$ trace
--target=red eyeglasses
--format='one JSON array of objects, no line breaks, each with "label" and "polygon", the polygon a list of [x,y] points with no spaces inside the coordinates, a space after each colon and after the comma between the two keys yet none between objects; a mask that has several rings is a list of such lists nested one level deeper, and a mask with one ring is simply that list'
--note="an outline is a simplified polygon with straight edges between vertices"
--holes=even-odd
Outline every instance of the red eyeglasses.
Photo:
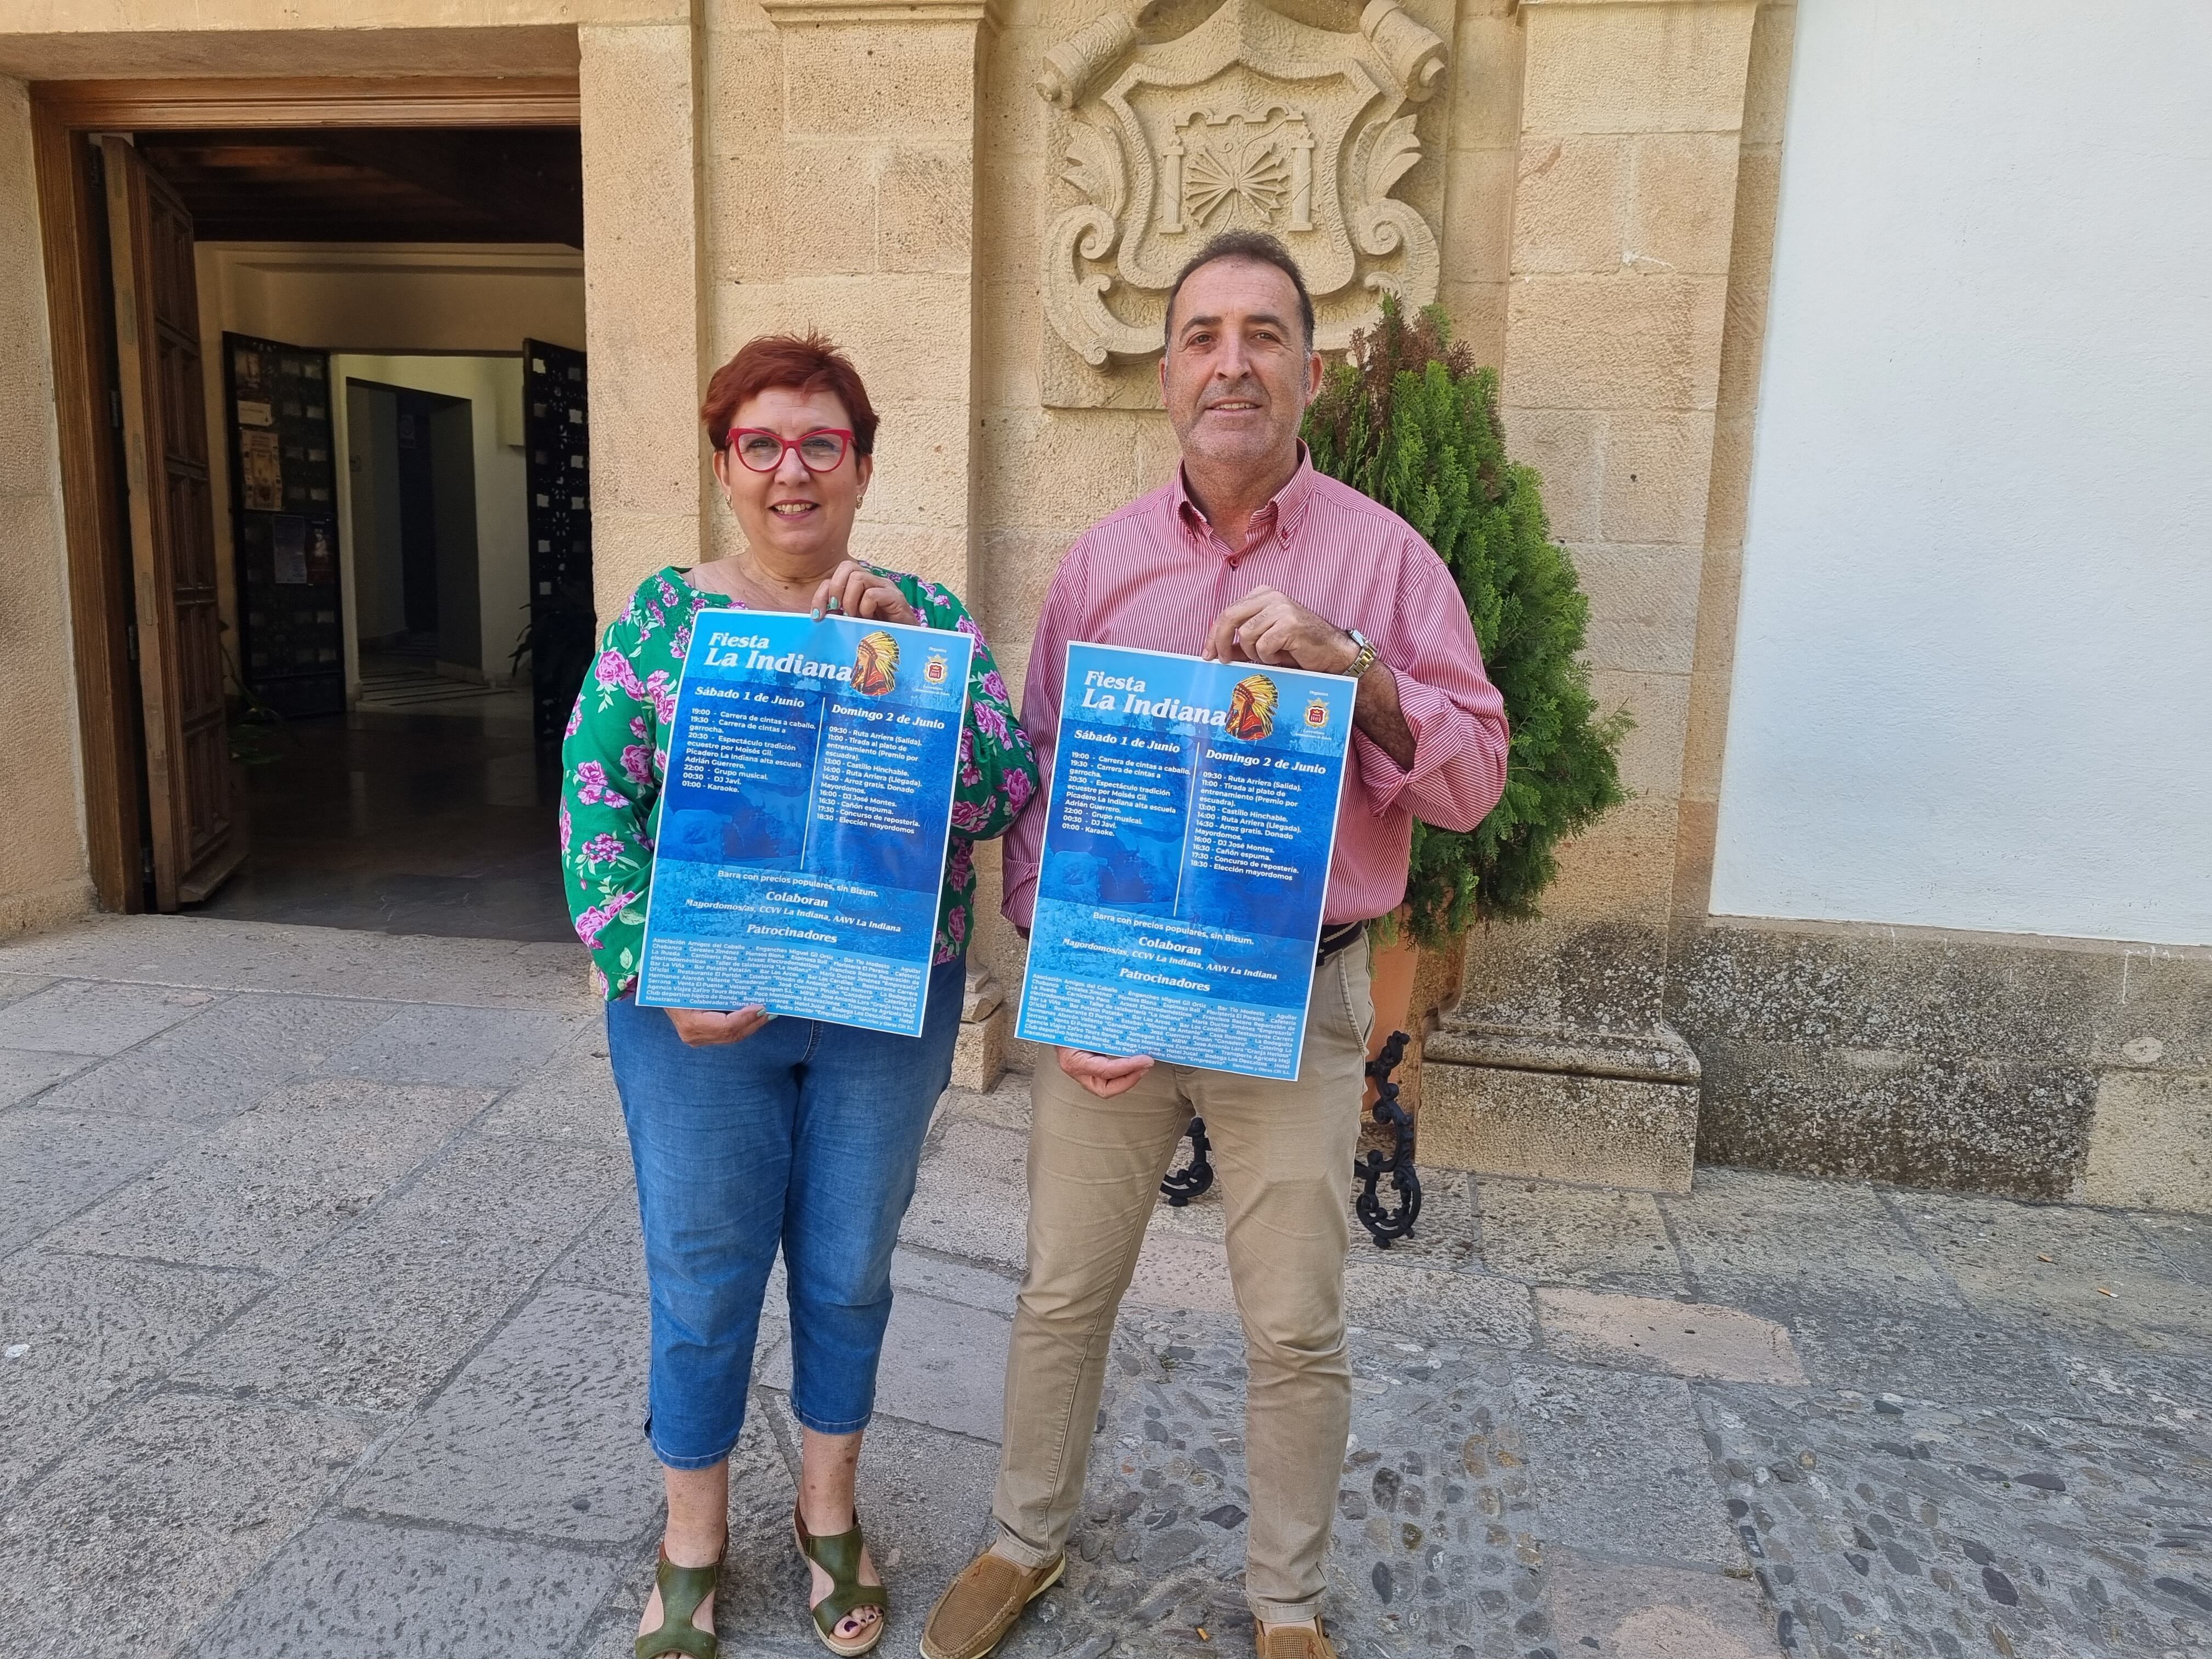
[{"label": "red eyeglasses", "polygon": [[745,468],[762,474],[777,471],[786,453],[795,450],[806,470],[817,474],[833,471],[841,465],[854,439],[851,430],[838,428],[816,428],[789,441],[765,428],[731,428],[729,448]]}]

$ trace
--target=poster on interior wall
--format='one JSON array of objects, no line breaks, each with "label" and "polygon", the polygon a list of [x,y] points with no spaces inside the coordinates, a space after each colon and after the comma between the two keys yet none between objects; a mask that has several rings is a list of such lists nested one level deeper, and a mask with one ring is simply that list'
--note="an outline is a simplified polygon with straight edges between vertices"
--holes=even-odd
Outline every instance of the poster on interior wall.
[{"label": "poster on interior wall", "polygon": [[283,483],[279,437],[274,430],[240,430],[239,434],[242,483],[242,507],[248,511],[279,512],[283,507]]},{"label": "poster on interior wall", "polygon": [[677,690],[643,940],[640,1004],[725,1011],[758,1004],[776,1013],[917,1036],[922,1030],[949,836],[972,646],[961,633],[842,618],[737,611],[700,614]]},{"label": "poster on interior wall", "polygon": [[280,515],[275,519],[272,529],[272,557],[274,581],[289,586],[307,584],[308,577],[307,550],[307,530],[306,520],[295,515]]},{"label": "poster on interior wall", "polygon": [[1297,1076],[1349,743],[1356,682],[1346,677],[1074,642],[1070,645],[1018,1035],[1030,1041],[1288,1081]]},{"label": "poster on interior wall", "polygon": [[234,544],[240,632],[235,660],[253,696],[288,717],[331,714],[344,708],[343,635],[328,362],[320,350],[234,334],[223,336]]}]

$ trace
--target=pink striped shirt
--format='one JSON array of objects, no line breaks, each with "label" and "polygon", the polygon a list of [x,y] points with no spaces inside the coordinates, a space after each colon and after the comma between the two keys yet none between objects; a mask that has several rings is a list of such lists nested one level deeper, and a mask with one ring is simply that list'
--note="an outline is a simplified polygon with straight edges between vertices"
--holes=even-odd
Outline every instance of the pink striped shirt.
[{"label": "pink striped shirt", "polygon": [[[1097,524],[1078,538],[1054,574],[1030,658],[1021,717],[1048,782],[1062,696],[1065,646],[1077,641],[1198,655],[1217,615],[1255,586],[1270,586],[1328,620],[1365,633],[1395,677],[1405,718],[1417,741],[1412,768],[1403,769],[1363,733],[1354,732],[1323,915],[1328,924],[1372,918],[1391,911],[1404,897],[1413,818],[1443,829],[1470,830],[1493,808],[1503,789],[1508,738],[1501,696],[1486,678],[1464,602],[1443,562],[1407,523],[1366,496],[1316,471],[1301,447],[1301,465],[1291,480],[1251,519],[1244,546],[1233,549],[1218,536],[1186,490],[1180,467],[1172,482]],[[1024,929],[1031,924],[1046,813],[1035,806],[1018,820],[1004,843],[1005,915]]]}]

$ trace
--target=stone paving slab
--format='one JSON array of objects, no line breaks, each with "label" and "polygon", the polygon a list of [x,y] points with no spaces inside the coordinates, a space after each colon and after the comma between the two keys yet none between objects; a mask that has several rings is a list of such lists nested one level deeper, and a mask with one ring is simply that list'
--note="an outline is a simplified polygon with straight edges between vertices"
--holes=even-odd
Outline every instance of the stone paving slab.
[{"label": "stone paving slab", "polygon": [[957,1115],[945,1118],[932,1133],[915,1197],[901,1234],[902,1240],[942,1253],[1019,1271],[1026,1252],[1026,1133]]},{"label": "stone paving slab", "polygon": [[1236,1302],[1226,1246],[1219,1239],[1188,1233],[1170,1226],[1152,1227],[1145,1238],[1124,1300],[1129,1305],[1161,1309],[1185,1309],[1227,1313],[1235,1311]]},{"label": "stone paving slab", "polygon": [[72,1256],[39,1247],[0,1261],[0,1495],[74,1447],[99,1408],[140,1383],[162,1377],[205,1335],[264,1292],[270,1281],[258,1275],[175,1266],[161,1262]]},{"label": "stone paving slab", "polygon": [[0,974],[0,1006],[14,1001],[45,988],[54,981],[52,975],[8,972]]},{"label": "stone paving slab", "polygon": [[[791,1522],[796,1500],[796,1428],[775,1395],[757,1388],[750,1392],[747,1418],[731,1459],[731,1503],[726,1570],[716,1601],[716,1630],[725,1642],[791,1649],[795,1655],[814,1642],[810,1627],[799,1623],[809,1581],[796,1553]],[[653,1583],[659,1541],[658,1528],[647,1528],[623,1555],[623,1569],[604,1607],[633,1638]],[[647,1480],[654,1478],[649,1458],[641,1459]]]},{"label": "stone paving slab", "polygon": [[49,1090],[54,1085],[85,1067],[98,1065],[98,1056],[39,1050],[0,1048],[0,1109],[15,1105]]},{"label": "stone paving slab", "polygon": [[519,945],[509,941],[398,935],[271,923],[139,915],[95,917],[63,930],[0,942],[0,973],[218,991],[261,991],[419,1003],[591,1012],[595,1002],[577,950],[565,945]]},{"label": "stone paving slab", "polygon": [[1651,1194],[1548,1184],[1498,1178],[1475,1182],[1482,1222],[1482,1263],[1492,1272],[1542,1283],[1631,1290],[1655,1295],[1680,1293],[1685,1285],[1680,1263],[1656,1197]]},{"label": "stone paving slab", "polygon": [[[882,1418],[865,1443],[859,1480],[868,1540],[892,1594],[882,1651],[912,1655],[929,1607],[951,1577],[990,1540],[988,1510],[999,1459],[996,1444],[921,1425]],[[791,1539],[787,1499],[780,1538],[762,1547],[772,1581],[783,1588],[737,1632],[742,1640],[804,1652],[821,1652],[804,1607],[807,1578]],[[787,1446],[796,1449],[799,1428],[781,1395],[771,1395],[778,1431]]]},{"label": "stone paving slab", "polygon": [[549,1277],[556,1281],[592,1286],[643,1298],[650,1291],[644,1270],[641,1228],[633,1187],[611,1200],[589,1222],[575,1244],[551,1269]]},{"label": "stone paving slab", "polygon": [[1529,1289],[1520,1280],[1498,1276],[1434,1269],[1362,1255],[1346,1264],[1346,1312],[1348,1322],[1364,1327],[1422,1337],[1524,1348],[1534,1340],[1535,1325]]},{"label": "stone paving slab", "polygon": [[167,1392],[147,1400],[80,1448],[9,1510],[0,1530],[8,1570],[0,1572],[0,1621],[12,1659],[74,1659],[108,1644],[112,1650],[167,1653],[202,1619],[216,1612],[290,1531],[315,1511],[368,1442],[367,1431],[344,1415]]},{"label": "stone paving slab", "polygon": [[182,1125],[139,1123],[101,1115],[42,1109],[34,1101],[0,1114],[0,1256],[21,1247],[121,1185],[140,1176],[196,1137],[194,1130]]},{"label": "stone paving slab", "polygon": [[1010,1271],[994,1271],[903,1248],[894,1255],[892,1274],[895,1292],[911,1292],[1011,1316],[1014,1310],[1019,1279]]},{"label": "stone paving slab", "polygon": [[2142,1327],[2212,1340],[2212,1297],[2128,1217],[2069,1206],[2012,1203],[1960,1194],[1899,1194],[1894,1200],[1969,1304],[1988,1316],[2044,1322],[2100,1335],[2124,1337]]},{"label": "stone paving slab", "polygon": [[405,1007],[331,1054],[317,1070],[324,1076],[367,1078],[393,1084],[422,1083],[462,1086],[508,1087],[537,1072],[584,1030],[581,1017],[532,1011],[417,1005]]},{"label": "stone paving slab", "polygon": [[[1387,1252],[1370,1252],[1367,1234],[1354,1216],[1350,1227],[1351,1237],[1360,1248],[1362,1259],[1371,1253],[1393,1263],[1480,1271],[1483,1266],[1480,1250],[1481,1224],[1474,1198],[1475,1180],[1465,1172],[1428,1166],[1418,1166],[1425,1198],[1413,1236],[1394,1242]],[[1356,1200],[1356,1190],[1347,1201]],[[1389,1197],[1386,1185],[1382,1196]]]},{"label": "stone paving slab", "polygon": [[[1005,1316],[908,1291],[895,1299],[878,1374],[875,1410],[890,1416],[988,1442],[998,1440],[1002,1429],[1005,1356],[1011,1320]],[[788,1334],[769,1349],[757,1369],[762,1385],[786,1394],[791,1390],[793,1358]]]},{"label": "stone paving slab", "polygon": [[2212,1218],[2140,1213],[2130,1217],[2136,1225],[2164,1252],[2199,1289],[2212,1292]]},{"label": "stone paving slab", "polygon": [[583,1140],[628,1150],[627,1133],[607,1049],[604,1026],[586,1021],[574,1037],[536,1074],[507,1092],[482,1123],[484,1133],[494,1134],[535,1134],[550,1139]]},{"label": "stone paving slab", "polygon": [[1510,1413],[1531,1471],[1532,1496],[1549,1539],[1634,1559],[1681,1561],[1722,1569],[1743,1565],[1742,1548],[1714,1505],[1705,1445],[1690,1387],[1683,1380],[1590,1368],[1530,1364],[1516,1368]]},{"label": "stone paving slab", "polygon": [[1938,1285],[1902,1286],[1895,1283],[1842,1276],[1823,1279],[1808,1273],[1788,1280],[1701,1277],[1701,1299],[1736,1307],[1790,1330],[1795,1353],[1814,1386],[1872,1394],[1890,1392],[1912,1398],[2008,1404],[2063,1414],[2084,1408],[2065,1361],[2037,1329],[1985,1320]]},{"label": "stone paving slab", "polygon": [[462,1654],[518,1655],[562,1652],[609,1589],[619,1568],[613,1558],[531,1542],[326,1516],[284,1547],[258,1577],[180,1651],[194,1659],[453,1659]]},{"label": "stone paving slab", "polygon": [[1535,1291],[1536,1315],[1547,1350],[1567,1359],[1662,1371],[1693,1378],[1802,1386],[1808,1382],[1786,1327],[1734,1308],[1663,1298],[1618,1295],[1569,1286],[1544,1286]]},{"label": "stone paving slab", "polygon": [[1775,1650],[1776,1638],[1756,1586],[1745,1579],[1679,1568],[1600,1559],[1562,1548],[1549,1554],[1554,1644],[1565,1653],[1593,1656],[1593,1659],[1765,1659]]},{"label": "stone paving slab", "polygon": [[1666,1200],[1663,1207],[1696,1291],[1707,1278],[1747,1280],[1848,1275],[1855,1282],[1935,1290],[1944,1283],[1928,1252],[1874,1188],[1865,1183],[1829,1182],[1728,1170],[1700,1170],[1692,1194]]},{"label": "stone paving slab", "polygon": [[[1,1054],[0,1220],[0,1652],[216,1656],[490,1654],[622,1659],[649,1585],[659,1522],[658,1476],[639,1432],[647,1304],[634,1191],[597,1017],[573,948],[129,917],[0,947],[0,1016],[41,1045],[80,1041],[88,1007],[133,1018],[91,1045]],[[1386,1254],[1353,1233],[1354,1425],[1327,1569],[1333,1632],[1348,1659],[2191,1659],[2212,1650],[2212,1223],[1701,1169],[1690,1195],[1658,1197],[1430,1172],[1420,1230]],[[1243,1356],[1216,1194],[1156,1213],[1117,1332],[1069,1574],[1008,1642],[1014,1659],[1142,1659],[1245,1654]],[[861,1508],[894,1604],[886,1653],[907,1652],[943,1583],[988,1539],[1005,1342],[1024,1250],[1025,1090],[1018,1080],[942,1103],[892,1272],[898,1300],[861,1477]],[[786,1321],[780,1269],[770,1285],[751,1413],[734,1462],[730,1564],[717,1620],[731,1659],[799,1659],[817,1653],[788,1526],[801,1437],[779,1384]]]},{"label": "stone paving slab", "polygon": [[291,1267],[372,1206],[386,1188],[413,1170],[492,1099],[483,1091],[347,1081],[285,1085],[56,1231],[51,1240],[58,1249],[268,1271]]},{"label": "stone paving slab", "polygon": [[[1481,1267],[1478,1249],[1479,1224],[1472,1201],[1472,1179],[1463,1171],[1423,1167],[1419,1170],[1425,1198],[1414,1236],[1397,1240],[1389,1248],[1389,1259],[1395,1263],[1451,1269]],[[1225,1235],[1225,1212],[1222,1188],[1218,1182],[1207,1192],[1179,1206],[1162,1203],[1155,1211],[1151,1224],[1152,1230],[1220,1241]],[[1366,1239],[1353,1207],[1358,1193],[1347,1186],[1347,1224],[1354,1238]]]},{"label": "stone paving slab", "polygon": [[540,1145],[527,1177],[520,1179],[507,1140],[483,1139],[463,1146],[331,1243],[196,1353],[179,1375],[203,1387],[242,1389],[373,1411],[410,1411],[423,1402],[574,1241],[619,1177],[615,1155],[601,1149]]},{"label": "stone paving slab", "polygon": [[393,1016],[392,1004],[288,995],[245,994],[225,997],[51,1092],[46,1105],[202,1121],[228,1116],[254,1106],[275,1084],[313,1070],[331,1052]]},{"label": "stone paving slab", "polygon": [[0,1007],[0,1048],[79,1054],[112,1055],[188,1018],[214,1000],[211,993],[197,989],[107,984],[66,980]]},{"label": "stone paving slab", "polygon": [[647,1367],[647,1310],[643,1301],[580,1286],[552,1285],[526,1303],[422,1413],[381,1448],[339,1495],[343,1506],[387,1516],[513,1532],[564,1541],[623,1544],[645,1530],[659,1514],[662,1497],[649,1464],[637,1455]]}]

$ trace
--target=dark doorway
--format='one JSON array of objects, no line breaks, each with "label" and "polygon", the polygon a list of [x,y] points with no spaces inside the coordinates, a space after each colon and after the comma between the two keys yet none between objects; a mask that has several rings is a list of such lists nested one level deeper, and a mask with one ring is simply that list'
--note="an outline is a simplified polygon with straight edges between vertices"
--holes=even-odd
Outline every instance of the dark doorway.
[{"label": "dark doorway", "polygon": [[[352,484],[356,495],[374,495],[377,507],[354,514],[353,556],[356,592],[365,592],[358,637],[366,681],[371,653],[426,659],[463,683],[481,678],[485,667],[482,637],[473,427],[480,414],[467,399],[348,377],[344,390],[353,430]],[[398,627],[393,629],[391,598],[397,588]]]},{"label": "dark doorway", "polygon": [[[550,940],[571,939],[556,849],[557,754],[533,734],[548,677],[532,660],[555,617],[539,575],[585,595],[584,638],[590,639],[588,472],[582,422],[581,271],[575,270],[573,326],[544,310],[477,325],[471,341],[439,343],[434,312],[409,313],[380,291],[358,332],[342,307],[278,304],[257,266],[258,303],[277,322],[232,324],[235,293],[209,287],[226,348],[210,398],[218,493],[204,537],[233,581],[217,644],[184,667],[228,691],[227,716],[216,716],[213,767],[234,805],[244,861],[207,881],[146,882],[118,908],[184,908],[204,915],[397,932]],[[410,261],[422,245],[458,243],[469,274],[496,270],[499,244],[521,245],[519,259],[580,245],[580,161],[575,130],[478,128],[151,132],[110,143],[176,205],[175,265],[187,279],[202,246],[216,260],[310,242],[347,246],[301,256],[319,273],[368,253]],[[532,505],[530,443],[550,451],[545,421],[526,417],[522,366],[557,354],[563,379],[560,558],[547,568],[551,527]],[[416,370],[422,385],[398,385],[344,373],[347,359]],[[197,388],[180,377],[170,389],[176,410],[197,410]],[[440,362],[498,383],[500,394],[474,392]],[[371,536],[346,506],[370,495]],[[258,374],[239,379],[239,351]]]},{"label": "dark doorway", "polygon": [[389,390],[382,394],[392,404],[398,518],[398,550],[404,621],[408,635],[434,640],[440,627],[441,582],[438,545],[434,453],[429,432],[429,398],[425,394]]}]

